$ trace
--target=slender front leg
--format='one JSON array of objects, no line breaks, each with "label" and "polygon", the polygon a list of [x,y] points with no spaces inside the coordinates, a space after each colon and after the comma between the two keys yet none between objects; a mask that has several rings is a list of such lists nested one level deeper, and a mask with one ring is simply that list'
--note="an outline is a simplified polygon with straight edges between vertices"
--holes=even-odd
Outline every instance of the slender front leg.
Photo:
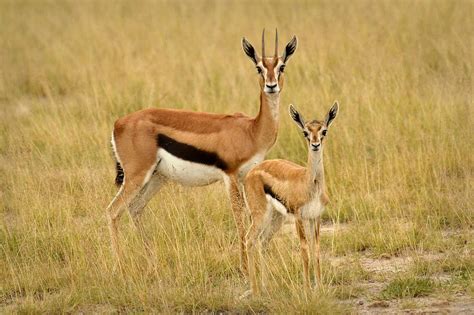
[{"label": "slender front leg", "polygon": [[260,256],[261,250],[261,242],[259,238],[261,232],[261,228],[263,216],[261,211],[256,211],[252,217],[252,222],[250,226],[247,234],[246,247],[248,267],[248,279],[250,283],[250,290],[253,295],[258,295],[260,292],[260,286],[257,280],[257,265],[259,268],[262,261]]},{"label": "slender front leg", "polygon": [[238,231],[240,243],[240,251],[241,269],[244,274],[248,276],[248,262],[246,250],[246,233],[245,222],[244,201],[239,181],[234,177],[232,176],[225,180],[228,188],[229,195],[234,218],[236,226]]},{"label": "slender front leg", "polygon": [[303,222],[299,217],[295,222],[296,228],[300,241],[300,249],[303,262],[303,266],[304,284],[307,289],[311,288],[310,280],[309,265],[309,261],[308,244],[303,224]]},{"label": "slender front leg", "polygon": [[257,278],[257,267],[261,261],[261,257],[259,257],[260,245],[258,239],[249,240],[248,245],[247,251],[248,255],[248,277],[250,284],[250,288],[253,295],[259,295],[260,291],[260,287]]},{"label": "slender front leg", "polygon": [[314,270],[316,281],[316,286],[321,287],[322,283],[321,282],[321,276],[320,255],[320,216],[318,216],[316,220],[316,224],[314,228],[315,247],[314,254]]}]

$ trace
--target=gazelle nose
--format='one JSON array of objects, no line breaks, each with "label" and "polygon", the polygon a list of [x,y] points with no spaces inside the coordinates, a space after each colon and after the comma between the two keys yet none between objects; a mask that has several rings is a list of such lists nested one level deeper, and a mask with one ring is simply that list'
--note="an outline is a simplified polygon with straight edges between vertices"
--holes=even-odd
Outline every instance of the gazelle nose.
[{"label": "gazelle nose", "polygon": [[272,89],[276,88],[277,87],[277,83],[276,83],[272,85],[266,84],[267,88]]},{"label": "gazelle nose", "polygon": [[319,144],[311,144],[311,149],[314,151],[318,151],[320,149],[321,145],[321,143],[317,143]]}]

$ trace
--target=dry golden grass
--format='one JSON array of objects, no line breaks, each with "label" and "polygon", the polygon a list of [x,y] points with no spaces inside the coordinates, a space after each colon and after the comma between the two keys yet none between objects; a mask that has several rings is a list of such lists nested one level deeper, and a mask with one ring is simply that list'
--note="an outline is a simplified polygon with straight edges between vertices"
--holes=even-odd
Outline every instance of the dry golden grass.
[{"label": "dry golden grass", "polygon": [[[472,272],[473,232],[473,170],[472,69],[472,1],[386,1],[198,2],[74,1],[4,1],[0,2],[0,303],[0,312],[175,312],[311,312],[328,313],[358,311],[355,301],[362,300],[366,305],[374,300],[404,298],[417,292],[448,299],[473,298]],[[108,140],[115,118],[139,109],[154,106],[230,113],[239,111],[254,115],[258,108],[258,88],[255,70],[240,48],[240,40],[245,34],[259,48],[261,27],[279,27],[281,45],[296,33],[300,46],[287,67],[286,84],[282,93],[280,137],[268,157],[283,157],[302,163],[307,159],[304,143],[286,113],[288,103],[294,103],[308,116],[322,116],[336,98],[342,106],[329,138],[325,163],[331,201],[324,222],[344,226],[322,236],[324,288],[311,295],[303,294],[301,267],[296,237],[283,233],[272,244],[269,261],[272,276],[268,295],[240,301],[237,297],[248,288],[238,269],[238,246],[231,212],[222,184],[192,189],[169,185],[156,196],[145,212],[147,233],[154,249],[149,256],[126,217],[121,223],[121,240],[126,252],[124,274],[114,272],[104,209],[115,193],[113,164]],[[375,272],[363,261],[382,257],[409,257],[410,266],[394,272]],[[410,300],[401,307],[423,307]],[[378,282],[380,289],[369,286]]]}]

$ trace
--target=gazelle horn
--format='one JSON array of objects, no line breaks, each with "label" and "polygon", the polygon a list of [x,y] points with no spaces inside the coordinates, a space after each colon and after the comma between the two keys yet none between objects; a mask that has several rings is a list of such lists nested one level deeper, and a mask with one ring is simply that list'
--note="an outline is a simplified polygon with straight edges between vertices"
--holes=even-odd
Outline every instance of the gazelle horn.
[{"label": "gazelle horn", "polygon": [[278,58],[278,31],[276,27],[275,47],[275,58]]},{"label": "gazelle horn", "polygon": [[265,29],[264,27],[262,34],[262,58],[266,57],[265,56]]}]

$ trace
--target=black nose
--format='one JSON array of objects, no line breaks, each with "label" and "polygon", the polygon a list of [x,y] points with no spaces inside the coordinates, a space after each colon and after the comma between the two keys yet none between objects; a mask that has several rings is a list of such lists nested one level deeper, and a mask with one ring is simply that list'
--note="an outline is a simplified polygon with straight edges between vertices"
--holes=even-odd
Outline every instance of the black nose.
[{"label": "black nose", "polygon": [[277,87],[277,84],[271,85],[267,85],[269,84],[265,85],[268,87],[266,88],[273,89]]},{"label": "black nose", "polygon": [[311,149],[314,151],[318,151],[321,145],[320,143],[316,144],[311,144]]}]

